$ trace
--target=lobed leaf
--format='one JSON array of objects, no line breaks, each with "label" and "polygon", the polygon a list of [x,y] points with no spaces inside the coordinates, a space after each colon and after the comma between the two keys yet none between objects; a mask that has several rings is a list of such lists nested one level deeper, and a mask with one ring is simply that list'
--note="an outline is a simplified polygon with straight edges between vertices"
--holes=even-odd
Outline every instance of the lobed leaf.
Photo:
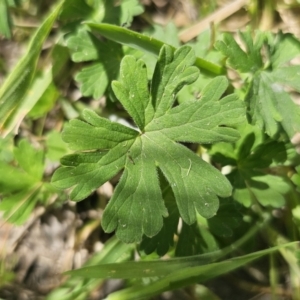
[{"label": "lobed leaf", "polygon": [[263,34],[258,35],[257,39],[254,44],[251,37],[250,29],[245,32],[240,32],[240,36],[243,41],[246,48],[246,51],[243,50],[235,40],[231,34],[225,33],[222,41],[216,41],[215,47],[224,55],[228,58],[228,64],[233,68],[240,71],[242,73],[254,72],[262,67],[262,61],[261,57],[260,52],[264,39]]},{"label": "lobed leaf", "polygon": [[[73,119],[64,129],[63,138],[73,150],[86,151],[65,157],[61,161],[63,166],[55,172],[52,181],[59,188],[73,187],[70,197],[76,201],[82,200],[92,192],[123,169],[123,174],[112,198],[105,209],[102,220],[104,231],[111,232],[116,229],[116,235],[124,242],[140,242],[143,235],[151,237],[157,234],[163,228],[163,217],[169,215],[164,203],[157,172],[157,166],[168,182],[174,194],[180,215],[187,224],[196,222],[196,211],[206,218],[214,216],[219,206],[218,196],[225,197],[231,195],[231,187],[229,182],[217,169],[205,162],[194,153],[175,141],[181,141],[179,127],[190,132],[184,141],[208,142],[208,137],[200,128],[206,126],[198,120],[210,118],[213,126],[205,128],[204,132],[211,132],[210,143],[218,140],[235,141],[239,136],[236,131],[225,126],[240,120],[244,110],[237,98],[229,96],[218,100],[228,85],[224,78],[216,79],[212,86],[219,82],[223,88],[212,97],[212,109],[209,108],[209,86],[204,94],[205,101],[197,101],[189,108],[185,103],[173,108],[176,93],[185,85],[196,80],[199,73],[198,69],[192,66],[196,58],[189,47],[184,46],[173,52],[171,47],[165,45],[161,51],[149,90],[146,69],[142,61],[137,61],[133,56],[125,56],[121,64],[120,81],[114,81],[112,85],[114,92],[133,119],[141,132],[107,120],[90,111],[83,111],[83,121]],[[234,105],[236,109],[232,115],[228,112]],[[181,112],[172,118],[172,114],[177,111]],[[194,117],[191,110],[198,112]]]},{"label": "lobed leaf", "polygon": [[[247,125],[241,131],[243,138],[236,143],[230,146],[222,144],[213,145],[211,153],[214,161],[225,165],[229,164],[233,167],[232,172],[227,176],[234,187],[233,192],[233,198],[240,203],[249,208],[255,198],[262,206],[281,207],[285,204],[285,195],[290,191],[291,187],[289,183],[284,177],[267,174],[265,170],[275,167],[285,161],[287,156],[285,147],[283,143],[271,140],[260,140],[262,135],[260,131],[254,127]],[[228,159],[227,155],[231,157]]]},{"label": "lobed leaf", "polygon": [[68,37],[67,41],[67,45],[71,52],[71,57],[74,62],[82,62],[93,61],[93,63],[79,71],[75,77],[76,80],[81,84],[80,88],[83,95],[88,96],[93,95],[93,97],[98,98],[103,95],[107,88],[109,81],[116,79],[118,75],[120,62],[123,54],[120,45],[110,41],[101,41],[98,39],[91,33],[82,29]]},{"label": "lobed leaf", "polygon": [[[299,66],[286,66],[285,64],[294,57],[300,54],[300,42],[288,34],[279,33],[278,35],[274,36],[265,33],[257,32],[254,39],[252,38],[249,30],[240,34],[246,48],[246,52],[240,47],[231,35],[225,33],[224,40],[216,43],[216,48],[224,54],[228,59],[227,61],[229,65],[242,73],[249,73],[248,78],[249,84],[247,88],[246,100],[249,118],[253,124],[255,124],[265,131],[269,136],[273,137],[283,130],[291,140],[300,130],[300,110],[299,105],[295,104],[286,90],[286,87],[291,87],[297,91],[300,91],[300,87],[298,77],[300,70]],[[261,54],[263,49],[266,55]]]},{"label": "lobed leaf", "polygon": [[[104,67],[102,63],[97,63],[84,68],[75,76],[75,80],[80,83],[81,83],[80,89],[82,93],[82,95],[86,96],[90,96],[91,94],[94,98],[98,99],[104,94],[107,87],[109,83],[109,79]],[[101,84],[98,83],[100,82]]]}]

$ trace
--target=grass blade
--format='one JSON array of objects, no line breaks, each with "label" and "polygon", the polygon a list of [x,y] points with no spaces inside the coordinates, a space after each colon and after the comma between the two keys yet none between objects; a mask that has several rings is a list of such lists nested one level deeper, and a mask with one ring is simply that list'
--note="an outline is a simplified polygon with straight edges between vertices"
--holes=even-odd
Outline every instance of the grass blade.
[{"label": "grass blade", "polygon": [[[131,47],[139,50],[146,51],[158,56],[159,52],[161,48],[165,43],[159,40],[153,38],[130,30],[123,27],[118,26],[109,24],[101,23],[103,24],[96,23],[92,23],[88,22],[87,25],[91,28],[99,33],[108,39]],[[224,74],[225,70],[220,66],[205,60],[201,58],[197,57],[195,64],[201,71],[203,73],[210,76],[214,76]],[[172,46],[173,50],[176,49]]]},{"label": "grass blade", "polygon": [[27,51],[7,78],[0,90],[0,135],[5,136],[12,130],[17,130],[18,125],[28,111],[26,107],[26,102],[23,101],[26,96],[30,93],[30,88],[36,71],[36,67],[43,44],[49,33],[64,1],[61,1],[56,7],[39,28],[34,35],[31,40]]},{"label": "grass blade", "polygon": [[284,247],[294,246],[298,242],[294,242],[263,250],[220,262],[199,266],[184,268],[173,273],[153,283],[146,286],[139,284],[115,293],[110,294],[106,299],[108,300],[143,299],[156,295],[164,291],[176,289],[195,283],[204,282],[215,277],[228,273],[253,261],[265,255],[270,254]]}]

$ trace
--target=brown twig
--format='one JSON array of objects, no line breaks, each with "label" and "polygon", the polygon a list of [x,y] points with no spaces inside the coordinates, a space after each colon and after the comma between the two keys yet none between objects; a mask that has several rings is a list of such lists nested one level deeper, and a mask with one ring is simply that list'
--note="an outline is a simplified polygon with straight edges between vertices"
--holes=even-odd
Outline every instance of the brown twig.
[{"label": "brown twig", "polygon": [[248,1],[246,0],[237,0],[219,9],[201,21],[187,29],[186,29],[179,34],[179,37],[182,42],[186,42],[194,38],[200,34],[200,33],[209,28],[211,23],[218,23],[225,19],[242,8],[242,7],[246,5]]}]

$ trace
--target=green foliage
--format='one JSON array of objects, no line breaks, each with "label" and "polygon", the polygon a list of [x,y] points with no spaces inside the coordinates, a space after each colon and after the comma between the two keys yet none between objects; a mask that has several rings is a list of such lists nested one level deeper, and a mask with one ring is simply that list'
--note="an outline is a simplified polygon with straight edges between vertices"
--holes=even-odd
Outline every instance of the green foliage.
[{"label": "green foliage", "polygon": [[157,177],[156,166],[160,169],[172,188],[181,217],[188,225],[196,222],[196,211],[206,218],[213,217],[219,206],[218,196],[225,197],[230,195],[231,187],[227,180],[214,168],[183,146],[175,142],[213,143],[221,141],[235,141],[239,136],[236,130],[223,125],[229,126],[240,120],[244,110],[243,105],[234,94],[219,100],[227,87],[227,80],[223,77],[216,78],[203,92],[201,101],[193,99],[173,108],[176,93],[186,84],[192,83],[198,76],[198,70],[193,65],[195,58],[190,47],[185,46],[178,49],[174,54],[170,47],[164,46],[161,51],[154,73],[150,90],[148,88],[147,73],[144,63],[131,56],[125,56],[121,65],[120,81],[114,81],[112,85],[115,94],[138,126],[137,130],[114,123],[100,117],[91,111],[85,110],[83,116],[85,122],[78,120],[71,121],[64,130],[63,138],[73,150],[90,151],[71,155],[62,159],[63,166],[55,172],[52,181],[56,187],[65,188],[75,186],[71,194],[73,200],[82,200],[98,187],[111,178],[124,168],[124,172],[112,198],[106,208],[103,216],[102,225],[108,233],[116,229],[117,237],[126,242],[140,241],[143,233],[149,237],[156,235],[162,228],[164,216],[168,214],[164,204]]},{"label": "green foliage", "polygon": [[77,74],[75,78],[81,85],[81,91],[84,96],[89,96],[91,95],[95,98],[100,98],[105,92],[109,83],[118,76],[120,63],[122,58],[122,51],[121,46],[109,41],[101,41],[97,39],[90,33],[85,30],[81,30],[68,38],[67,43],[68,48],[71,50],[72,60],[76,62],[94,61],[91,65],[85,67]]},{"label": "green foliage", "polygon": [[[161,48],[164,44],[164,42],[156,39],[151,36],[144,35],[127,29],[122,27],[116,26],[110,24],[106,24],[90,23],[90,22],[86,24],[94,31],[99,33],[108,39],[124,45],[127,45],[136,49],[146,51],[153,54],[157,56],[159,53]],[[224,69],[218,65],[212,63],[201,58],[197,57],[195,61],[195,65],[203,72],[211,76],[215,76],[224,74]]]},{"label": "green foliage", "polygon": [[[122,46],[111,41],[105,41],[98,39],[90,32],[86,30],[85,26],[80,26],[78,30],[72,32],[68,35],[67,42],[67,46],[70,50],[72,59],[75,63],[82,62],[92,62],[87,66],[83,67],[75,76],[75,80],[79,82],[81,91],[84,96],[92,96],[97,99],[105,94],[110,82],[118,77],[120,63],[123,56]],[[103,22],[120,25],[125,23],[129,25],[132,21],[133,17],[142,13],[144,9],[137,0],[125,0],[117,4],[113,1],[106,1],[102,0],[93,2],[93,5],[89,5],[83,0],[66,1],[64,9],[61,16],[61,20],[76,20],[81,23],[82,20],[89,21]]]},{"label": "green foliage", "polygon": [[[123,290],[109,295],[108,299],[136,299],[154,296],[164,291],[207,280],[229,272],[275,250],[281,253],[280,269],[289,268],[291,285],[297,299],[299,293],[295,284],[299,278],[298,245],[288,249],[289,241],[298,240],[300,233],[300,211],[299,198],[300,180],[299,157],[294,146],[299,144],[300,108],[291,98],[300,91],[299,77],[300,70],[294,59],[300,54],[299,40],[289,34],[245,31],[240,33],[241,46],[231,34],[224,34],[222,41],[215,29],[205,31],[187,45],[180,47],[178,28],[171,22],[164,28],[155,24],[140,33],[127,29],[134,17],[140,15],[144,9],[138,0],[107,1],[103,0],[66,0],[60,2],[31,38],[27,52],[7,78],[0,90],[0,126],[2,134],[8,136],[0,141],[0,209],[5,221],[23,224],[37,205],[47,206],[50,200],[66,200],[55,188],[68,189],[72,201],[90,201],[86,198],[108,180],[114,185],[114,192],[107,205],[101,200],[94,203],[102,220],[94,220],[108,233],[115,231],[117,235],[81,269],[67,273],[72,276],[58,289],[49,295],[47,299],[85,299],[109,277],[130,279]],[[46,2],[37,6],[35,1],[8,0],[0,2],[0,34],[11,37],[11,21],[34,9],[33,15],[39,20],[39,12],[45,13]],[[241,77],[232,84],[225,76],[224,62]],[[135,246],[132,242],[139,242],[140,262],[120,262],[131,258]],[[276,269],[271,259],[272,286],[276,287]],[[0,272],[0,281],[9,280],[11,274]],[[20,134],[14,140],[12,130],[20,126]],[[50,185],[49,179],[61,158],[61,165],[55,172]],[[235,249],[246,255],[233,258]],[[157,255],[172,258],[165,260],[153,260]],[[140,17],[143,23],[150,17],[147,13]],[[1,62],[1,69],[8,70],[5,61]],[[62,136],[59,132],[66,120],[71,120],[64,125]],[[30,30],[19,27],[26,35]],[[18,5],[21,9],[7,9]],[[26,136],[35,144],[27,142]]]},{"label": "green foliage", "polygon": [[5,220],[19,225],[24,223],[28,218],[38,201],[46,203],[50,195],[53,195],[58,192],[48,183],[43,181],[44,167],[44,156],[43,149],[36,150],[27,140],[21,140],[18,145],[18,146],[13,149],[14,161],[0,161],[0,168],[5,176],[1,176],[0,181],[0,195],[2,199],[0,203],[0,210],[5,212],[3,216]]},{"label": "green foliage", "polygon": [[286,161],[286,151],[284,143],[270,140],[268,139],[264,140],[261,132],[249,125],[241,129],[243,138],[239,140],[236,144],[228,144],[222,143],[213,146],[210,152],[213,156],[213,159],[223,165],[231,165],[233,170],[228,177],[234,188],[233,195],[234,199],[248,207],[252,204],[255,198],[262,206],[282,207],[285,203],[285,196],[290,190],[291,186],[286,178],[267,173],[267,168],[275,167]]},{"label": "green foliage", "polygon": [[30,94],[30,89],[35,73],[36,67],[44,41],[47,37],[58,14],[62,6],[63,2],[60,2],[53,11],[38,29],[32,38],[26,53],[10,74],[0,89],[0,133],[5,136],[10,132],[17,129],[20,122],[28,110],[28,106],[31,108],[33,104],[23,100],[28,92]]},{"label": "green foliage", "polygon": [[[216,41],[216,48],[224,54],[228,58],[227,62],[229,66],[237,70],[241,73],[247,73],[249,82],[247,86],[246,100],[248,111],[248,115],[252,123],[257,125],[270,136],[274,137],[283,130],[291,140],[300,129],[300,107],[294,103],[286,89],[287,86],[299,92],[300,86],[298,78],[300,67],[286,64],[293,58],[299,54],[300,48],[300,43],[296,38],[289,34],[284,34],[280,33],[275,36],[267,33],[257,32],[254,40],[252,39],[250,30],[240,33],[240,37],[246,49],[246,52],[241,48],[230,34],[224,34],[223,41]],[[264,55],[261,53],[263,48],[265,51]]]},{"label": "green foliage", "polygon": [[60,20],[65,21],[80,22],[83,20],[87,20],[99,22],[109,23],[119,25],[126,23],[131,24],[133,17],[142,13],[144,9],[138,0],[124,0],[119,2],[111,1],[100,0],[96,1],[74,0],[66,0],[61,14],[60,16]]},{"label": "green foliage", "polygon": [[[274,251],[279,250],[282,246],[271,248],[251,253],[247,255],[236,257],[235,258],[205,265],[201,265],[195,264],[190,267],[182,267],[166,276],[159,278],[151,284],[147,285],[137,284],[126,289],[113,293],[106,298],[110,300],[125,299],[137,299],[145,297],[150,297],[166,290],[178,288],[186,286],[187,284],[205,282],[210,279],[237,269]],[[151,276],[152,269],[143,269],[142,273],[142,277]],[[283,247],[292,247],[295,243],[285,244]],[[131,272],[131,274],[136,274],[139,272]],[[119,270],[123,267],[119,265]],[[79,273],[81,270],[78,270]],[[158,267],[160,267],[158,263]],[[80,276],[82,276],[81,272]]]}]

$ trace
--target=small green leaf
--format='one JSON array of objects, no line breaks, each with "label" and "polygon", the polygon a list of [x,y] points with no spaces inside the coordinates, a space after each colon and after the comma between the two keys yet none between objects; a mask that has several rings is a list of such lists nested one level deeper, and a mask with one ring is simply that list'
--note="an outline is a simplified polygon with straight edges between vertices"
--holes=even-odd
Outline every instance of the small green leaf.
[{"label": "small green leaf", "polygon": [[[248,208],[253,202],[254,197],[262,206],[281,207],[285,204],[285,195],[290,191],[291,187],[289,183],[284,177],[267,174],[266,170],[285,161],[287,157],[286,151],[284,143],[270,140],[261,140],[260,136],[255,134],[260,131],[254,127],[251,131],[252,126],[248,125],[241,131],[243,138],[228,148],[230,152],[224,149],[224,144],[218,144],[213,146],[211,152],[213,159],[220,158],[224,161],[223,157],[219,154],[230,155],[230,164],[234,167],[232,172],[227,176],[234,187],[233,194],[233,198]],[[228,164],[228,157],[224,162]]]},{"label": "small green leaf", "polygon": [[[281,33],[275,36],[257,31],[255,38],[253,40],[249,31],[240,34],[240,35],[246,47],[246,52],[240,47],[231,35],[225,33],[224,40],[216,43],[217,49],[223,53],[228,59],[227,61],[230,66],[242,73],[248,73],[248,80],[249,84],[247,88],[246,100],[249,118],[253,124],[257,125],[266,132],[269,136],[274,137],[283,129],[287,134],[291,140],[297,132],[300,132],[300,109],[298,105],[294,103],[290,96],[285,89],[286,86],[291,87],[300,92],[300,87],[298,77],[300,73],[300,66],[284,66],[285,63],[300,53],[300,43],[289,34],[285,35]],[[262,48],[266,51],[266,55],[262,56]]]},{"label": "small green leaf", "polygon": [[88,96],[92,95],[95,99],[98,99],[104,94],[107,87],[109,83],[109,79],[105,70],[105,68],[102,63],[98,62],[82,69],[75,77],[75,80],[79,82],[81,84],[80,88],[82,93],[84,96]]},{"label": "small green leaf", "polygon": [[[288,34],[282,34],[284,33],[280,32],[275,36],[271,36],[271,41],[269,41],[269,42],[271,49],[271,56],[272,66],[275,68],[279,67],[288,62],[295,57],[300,54],[300,44],[299,40],[295,39],[297,38],[291,34],[287,33]],[[284,76],[282,76],[283,78],[284,80]]]},{"label": "small green leaf", "polygon": [[24,223],[31,214],[38,201],[46,201],[51,194],[51,198],[58,191],[53,189],[50,185],[42,181],[44,170],[44,157],[42,149],[37,150],[26,140],[21,140],[13,152],[14,156],[14,160],[13,164],[11,163],[0,162],[1,171],[6,176],[0,176],[0,195],[1,199],[0,206],[0,210],[3,211],[3,216],[6,221],[20,225]]},{"label": "small green leaf", "polygon": [[263,34],[258,34],[256,39],[253,43],[250,30],[244,32],[240,32],[240,36],[244,43],[246,48],[246,52],[239,46],[231,34],[224,32],[223,41],[216,41],[215,47],[224,55],[228,58],[228,64],[233,68],[243,73],[252,73],[256,71],[262,67],[262,61],[261,57],[260,52],[264,39]]},{"label": "small green leaf", "polygon": [[122,56],[122,50],[120,45],[110,41],[101,41],[92,34],[84,30],[80,30],[67,38],[67,45],[71,52],[71,57],[74,62],[80,62],[93,61],[93,63],[87,67],[85,67],[74,77],[81,85],[81,91],[84,96],[88,96],[93,95],[94,98],[98,98],[102,96],[106,90],[109,82],[117,78],[119,71],[119,66]]},{"label": "small green leaf", "polygon": [[43,151],[34,149],[29,142],[25,140],[21,140],[17,148],[15,148],[14,153],[15,158],[19,165],[26,173],[37,181],[39,181],[42,179],[44,168],[44,162]]}]

